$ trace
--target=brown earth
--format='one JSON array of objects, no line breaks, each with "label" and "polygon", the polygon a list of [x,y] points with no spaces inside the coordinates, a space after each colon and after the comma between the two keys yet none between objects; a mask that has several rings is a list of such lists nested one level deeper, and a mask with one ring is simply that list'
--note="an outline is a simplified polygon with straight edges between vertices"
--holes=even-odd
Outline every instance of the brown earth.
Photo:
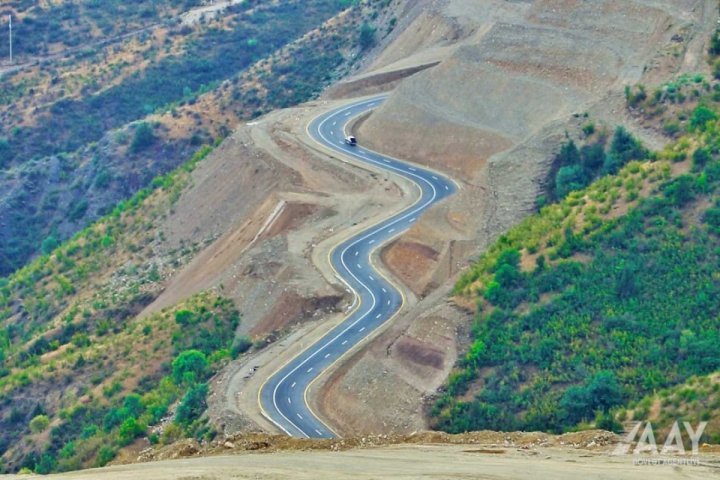
[{"label": "brown earth", "polygon": [[195,479],[199,480],[230,479],[370,479],[422,478],[427,479],[457,479],[472,478],[495,479],[592,479],[615,478],[621,479],[670,478],[706,479],[716,475],[720,456],[708,448],[701,449],[698,466],[657,465],[653,466],[634,466],[635,456],[611,456],[618,439],[614,434],[600,431],[588,431],[557,436],[538,433],[512,433],[478,432],[454,436],[432,432],[421,432],[406,436],[380,436],[358,437],[339,440],[303,440],[263,434],[248,434],[223,438],[203,447],[191,439],[169,447],[141,451],[138,460],[151,463],[125,465],[47,476],[51,479],[96,479],[133,480],[139,476],[144,479]]}]

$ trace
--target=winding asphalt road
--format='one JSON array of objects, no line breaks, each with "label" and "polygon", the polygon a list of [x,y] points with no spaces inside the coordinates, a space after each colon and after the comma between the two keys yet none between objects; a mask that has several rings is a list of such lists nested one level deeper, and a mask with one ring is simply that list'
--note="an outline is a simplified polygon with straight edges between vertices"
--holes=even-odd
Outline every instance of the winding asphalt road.
[{"label": "winding asphalt road", "polygon": [[386,96],[379,96],[341,107],[316,118],[308,128],[310,135],[318,142],[359,162],[369,164],[411,180],[420,190],[421,196],[412,206],[341,243],[331,252],[331,262],[338,276],[356,295],[356,307],[345,320],[271,376],[261,389],[259,395],[260,406],[265,416],[286,433],[295,437],[329,438],[335,436],[334,432],[315,415],[307,404],[306,395],[308,387],[322,372],[393,316],[403,305],[404,297],[389,281],[372,266],[370,258],[373,251],[408,229],[428,207],[455,193],[456,187],[454,182],[438,173],[370,151],[360,144],[354,147],[344,145],[345,126],[355,117],[375,108],[385,100]]}]

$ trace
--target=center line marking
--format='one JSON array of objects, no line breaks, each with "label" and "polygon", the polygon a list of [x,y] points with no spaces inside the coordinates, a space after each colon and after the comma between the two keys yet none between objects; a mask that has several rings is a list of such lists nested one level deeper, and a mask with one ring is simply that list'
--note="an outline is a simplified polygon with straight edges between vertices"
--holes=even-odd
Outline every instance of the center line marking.
[{"label": "center line marking", "polygon": [[416,169],[412,167],[408,167],[409,170],[414,172],[417,171]]},{"label": "center line marking", "polygon": [[359,255],[359,251],[356,251],[355,254],[355,256],[358,256]]},{"label": "center line marking", "polygon": [[290,397],[288,397],[287,400],[289,404],[292,404],[292,402]]},{"label": "center line marking", "polygon": [[297,413],[297,417],[301,420],[303,420],[303,418],[301,414],[299,413]]},{"label": "center line marking", "polygon": [[296,382],[293,382],[291,386],[291,388],[294,388],[296,386]]},{"label": "center line marking", "polygon": [[342,346],[343,345],[347,344],[348,341],[346,340],[342,342]]},{"label": "center line marking", "polygon": [[388,233],[393,233],[395,230],[395,228],[390,228],[392,229],[388,230]]},{"label": "center line marking", "polygon": [[382,291],[385,293],[387,293],[387,291],[383,286]]},{"label": "center line marking", "polygon": [[327,353],[324,358],[328,358],[330,355],[330,353]]},{"label": "center line marking", "polygon": [[369,279],[372,281],[373,281],[375,280],[373,276],[371,275],[369,275]]},{"label": "center line marking", "polygon": [[432,175],[432,178],[436,180],[439,180],[437,179],[439,178],[434,175]]},{"label": "center line marking", "polygon": [[370,241],[369,242],[370,245],[375,243],[375,240],[372,240]]},{"label": "center line marking", "polygon": [[310,373],[313,369],[313,367],[310,367],[307,371],[307,373]]},{"label": "center line marking", "polygon": [[359,332],[363,332],[366,328],[367,327],[362,327],[359,331]]},{"label": "center line marking", "polygon": [[375,318],[378,319],[383,315],[381,314],[377,314]]},{"label": "center line marking", "polygon": [[387,302],[387,305],[390,305],[391,303],[391,302],[389,299]]},{"label": "center line marking", "polygon": [[362,266],[359,264],[357,264],[358,269],[362,269]]}]

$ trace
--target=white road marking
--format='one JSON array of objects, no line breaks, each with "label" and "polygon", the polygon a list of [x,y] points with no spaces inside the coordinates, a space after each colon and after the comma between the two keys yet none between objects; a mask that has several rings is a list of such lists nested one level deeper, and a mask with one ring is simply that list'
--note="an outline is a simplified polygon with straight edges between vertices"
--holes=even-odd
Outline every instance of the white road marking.
[{"label": "white road marking", "polygon": [[359,264],[357,264],[358,269],[362,269],[362,266]]},{"label": "white road marking", "polygon": [[408,167],[409,170],[414,172],[417,171],[416,169],[412,167]]},{"label": "white road marking", "polygon": [[449,190],[449,188],[446,184],[445,186],[445,189],[448,190]]},{"label": "white road marking", "polygon": [[375,243],[375,242],[374,238],[373,240],[369,241],[369,245],[371,245]]},{"label": "white road marking", "polygon": [[383,161],[389,164],[390,162],[391,164],[391,161],[387,159],[383,159]]},{"label": "white road marking", "polygon": [[417,219],[418,218],[413,218],[409,220],[409,223],[414,223]]},{"label": "white road marking", "polygon": [[313,368],[314,367],[310,367],[307,371],[307,373],[308,373],[312,372]]},{"label": "white road marking", "polygon": [[335,135],[334,131],[331,131],[330,133],[331,135]]},{"label": "white road marking", "polygon": [[391,303],[391,302],[389,299],[387,302],[387,305],[390,305]]},{"label": "white road marking", "polygon": [[375,318],[378,319],[383,315],[381,314],[377,314]]},{"label": "white road marking", "polygon": [[373,276],[371,275],[369,275],[369,279],[372,281],[373,281],[375,280]]},{"label": "white road marking", "polygon": [[388,233],[393,233],[395,230],[395,228],[390,228],[392,229],[388,230]]},{"label": "white road marking", "polygon": [[327,353],[324,357],[324,358],[328,358],[330,355],[330,353]]},{"label": "white road marking", "polygon": [[359,251],[356,251],[355,254],[356,258],[359,254]]},{"label": "white road marking", "polygon": [[387,291],[383,286],[382,291],[385,293],[387,293]]},{"label": "white road marking", "polygon": [[432,175],[432,178],[436,180],[438,180],[438,177],[434,175]]},{"label": "white road marking", "polygon": [[322,435],[323,434],[322,431],[321,431],[317,429],[315,431],[318,435]]},{"label": "white road marking", "polygon": [[363,332],[366,328],[367,327],[362,327],[359,331],[359,332]]},{"label": "white road marking", "polygon": [[350,111],[345,114],[346,117],[351,115],[352,112]]},{"label": "white road marking", "polygon": [[333,124],[333,126],[336,126],[337,125],[337,121],[334,121]]},{"label": "white road marking", "polygon": [[303,418],[301,414],[299,413],[297,413],[297,417],[301,420],[303,420]]},{"label": "white road marking", "polygon": [[292,404],[291,398],[289,397],[287,398],[288,404]]},{"label": "white road marking", "polygon": [[348,341],[346,340],[342,342],[342,346],[343,345],[347,344]]},{"label": "white road marking", "polygon": [[296,386],[296,382],[293,382],[291,386],[291,388],[294,388]]}]

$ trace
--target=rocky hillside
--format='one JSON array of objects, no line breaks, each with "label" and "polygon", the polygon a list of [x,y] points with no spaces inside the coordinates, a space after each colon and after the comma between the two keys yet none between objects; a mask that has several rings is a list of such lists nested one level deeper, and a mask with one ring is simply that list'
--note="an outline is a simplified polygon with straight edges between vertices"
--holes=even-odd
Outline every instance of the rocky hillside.
[{"label": "rocky hillside", "polygon": [[[46,73],[46,64],[4,77],[9,97],[2,114],[20,133],[10,135],[4,144],[3,201],[2,240],[7,248],[43,249],[36,259],[0,280],[0,409],[2,465],[5,471],[31,470],[40,473],[104,465],[138,443],[171,444],[182,437],[212,438],[217,430],[203,414],[211,397],[206,381],[232,359],[244,363],[243,352],[261,349],[289,323],[313,317],[320,310],[333,312],[345,294],[328,287],[317,274],[287,252],[286,234],[308,222],[320,223],[325,231],[338,214],[319,191],[314,181],[325,185],[329,193],[356,194],[370,179],[322,164],[307,165],[308,152],[278,123],[284,116],[271,116],[228,135],[243,118],[250,119],[276,107],[292,105],[317,93],[324,84],[350,66],[349,56],[359,54],[363,18],[380,15],[380,3],[319,2],[294,2],[246,2],[200,24],[160,26],[165,31],[102,48],[89,57],[71,55]],[[298,292],[289,290],[286,281],[294,275],[290,262],[303,266]],[[236,255],[248,252],[240,279],[237,259],[214,255],[219,251]],[[282,280],[281,306],[269,302],[269,291]],[[3,258],[21,265],[23,254],[11,249]],[[69,149],[67,142],[80,142],[77,150],[66,154],[53,149]],[[36,236],[35,227],[56,232],[44,237]],[[153,100],[153,108],[138,108],[137,101]],[[106,55],[113,69],[94,62]],[[40,237],[40,246],[22,243]],[[378,186],[376,198],[388,195]],[[154,174],[181,165],[163,176]],[[91,219],[102,217],[74,234]],[[258,326],[264,316],[273,321]]]},{"label": "rocky hillside", "polygon": [[[135,2],[129,14],[124,2],[111,2],[99,9],[96,2],[54,2],[44,8],[24,1],[2,7],[16,15],[18,59],[24,68],[0,76],[0,275],[7,275],[38,254],[51,252],[52,248],[142,188],[148,186],[154,177],[168,172],[188,159],[198,146],[225,137],[239,123],[276,108],[293,105],[317,95],[328,83],[344,74],[362,49],[359,38],[364,15],[378,15],[379,2],[365,2],[354,7],[342,0],[314,0],[310,2],[239,1],[209,17],[191,17],[181,11],[197,2]],[[39,44],[44,52],[62,52],[38,62],[28,45]],[[89,46],[73,49],[76,43]]]}]

